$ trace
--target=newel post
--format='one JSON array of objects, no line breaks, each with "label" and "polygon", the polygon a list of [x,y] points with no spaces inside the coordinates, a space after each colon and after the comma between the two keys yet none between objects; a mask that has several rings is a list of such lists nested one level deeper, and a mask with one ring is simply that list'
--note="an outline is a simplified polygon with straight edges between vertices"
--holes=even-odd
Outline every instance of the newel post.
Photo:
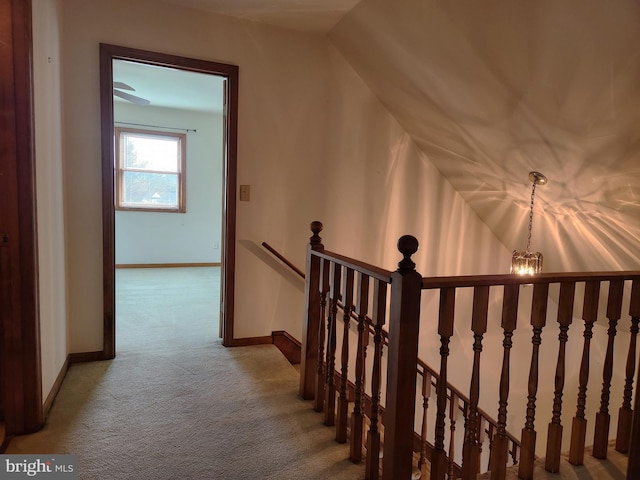
[{"label": "newel post", "polygon": [[391,293],[389,321],[386,404],[384,418],[384,442],[383,480],[406,480],[411,478],[412,471],[416,384],[416,369],[418,354],[418,342],[421,288],[422,284],[421,276],[415,269],[415,264],[410,257],[418,250],[418,240],[414,237],[406,235],[398,240],[398,249],[405,257],[398,263],[398,268],[391,276]]},{"label": "newel post", "polygon": [[306,400],[314,399],[315,393],[315,377],[317,370],[318,342],[318,332],[320,321],[320,258],[310,253],[314,251],[324,251],[319,234],[323,228],[322,222],[314,221],[309,225],[313,234],[307,247],[305,286],[303,329],[302,336],[299,395]]}]

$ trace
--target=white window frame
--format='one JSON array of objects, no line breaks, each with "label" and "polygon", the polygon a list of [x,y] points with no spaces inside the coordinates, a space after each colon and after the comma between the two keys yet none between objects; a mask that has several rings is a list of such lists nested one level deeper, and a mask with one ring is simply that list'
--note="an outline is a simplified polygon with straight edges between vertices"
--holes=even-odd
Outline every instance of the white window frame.
[{"label": "white window frame", "polygon": [[[115,127],[115,134],[116,170],[115,174],[116,192],[115,206],[116,210],[121,210],[155,212],[186,213],[186,134],[180,133],[135,129],[122,127]],[[124,144],[123,140],[127,135],[152,138],[175,140],[178,144],[177,172],[169,171],[162,171],[140,168],[125,168]],[[145,172],[152,174],[177,175],[177,205],[166,206],[150,203],[127,203],[124,199],[124,192],[125,172],[133,171]]]}]

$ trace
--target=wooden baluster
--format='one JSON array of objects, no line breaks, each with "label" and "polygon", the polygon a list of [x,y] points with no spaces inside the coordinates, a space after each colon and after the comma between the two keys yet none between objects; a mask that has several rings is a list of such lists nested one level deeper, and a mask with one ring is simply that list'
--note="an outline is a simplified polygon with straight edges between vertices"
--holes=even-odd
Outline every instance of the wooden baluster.
[{"label": "wooden baluster", "polygon": [[421,428],[421,442],[420,457],[418,463],[418,467],[421,473],[421,480],[426,480],[429,463],[427,456],[428,445],[427,438],[427,434],[428,430],[427,425],[428,412],[429,398],[431,394],[431,388],[432,376],[426,369],[422,373],[422,386],[423,408],[423,412]]},{"label": "wooden baluster", "polygon": [[639,330],[640,316],[640,280],[635,280],[632,285],[630,305],[630,309],[629,313],[632,318],[630,342],[626,365],[626,375],[623,399],[623,403],[619,411],[616,441],[616,450],[622,453],[628,453],[633,415],[633,411],[631,407],[631,403],[633,391],[633,380],[635,372],[637,334]]},{"label": "wooden baluster", "polygon": [[398,264],[398,269],[391,274],[391,294],[390,298],[386,401],[385,417],[383,480],[410,479],[413,471],[413,452],[416,388],[416,369],[418,357],[418,344],[420,313],[420,303],[422,288],[422,277],[415,269],[415,264],[410,257],[418,250],[418,240],[414,237],[406,235],[398,239],[397,248],[404,257]]},{"label": "wooden baluster", "polygon": [[321,222],[316,221],[311,223],[311,230],[313,234],[307,247],[305,286],[305,308],[302,337],[299,394],[303,399],[308,400],[314,399],[316,392],[315,384],[318,358],[318,339],[319,323],[323,321],[320,315],[320,258],[310,252],[324,250],[319,234],[323,227]]},{"label": "wooden baluster", "polygon": [[585,283],[585,288],[582,319],[585,321],[583,350],[579,376],[579,384],[576,415],[573,419],[570,449],[569,456],[569,462],[575,465],[583,465],[586,434],[587,421],[585,415],[587,393],[587,386],[589,377],[590,347],[593,325],[597,321],[600,286],[600,281],[589,281]]},{"label": "wooden baluster", "polygon": [[356,300],[355,311],[357,315],[358,331],[358,343],[356,359],[354,407],[351,418],[351,428],[350,457],[352,462],[357,463],[362,460],[363,434],[364,419],[363,406],[364,370],[366,349],[369,334],[365,324],[365,319],[368,309],[369,283],[369,276],[359,272],[357,273]]},{"label": "wooden baluster", "polygon": [[326,376],[325,353],[324,347],[326,339],[326,330],[324,320],[327,316],[327,296],[329,292],[329,282],[330,262],[326,259],[321,259],[320,310],[321,308],[320,320],[318,323],[318,355],[317,364],[316,387],[314,401],[314,410],[322,413],[324,405]]},{"label": "wooden baluster", "polygon": [[493,449],[493,444],[495,436],[495,429],[493,424],[488,422],[488,426],[486,432],[485,432],[487,437],[489,441],[489,458],[487,466],[487,470],[491,470],[491,452]]},{"label": "wooden baluster", "polygon": [[545,461],[545,470],[554,473],[559,472],[560,466],[560,458],[562,446],[562,437],[563,427],[561,422],[563,387],[564,389],[566,344],[568,340],[568,331],[569,327],[572,322],[575,290],[575,282],[563,282],[560,286],[560,291],[557,320],[560,326],[558,356],[555,377],[555,385],[554,398],[552,412],[552,419],[548,427],[548,432],[546,456]]},{"label": "wooden baluster", "polygon": [[[637,370],[633,415],[629,448],[630,452],[634,452],[634,454],[629,455],[626,480],[637,480],[640,476],[640,455],[636,454],[636,452],[640,451],[640,367]],[[633,279],[634,285],[640,281],[637,277]]]},{"label": "wooden baluster", "polygon": [[549,283],[544,283],[534,284],[531,317],[530,322],[533,328],[532,345],[532,354],[528,382],[528,396],[525,425],[521,433],[521,452],[518,473],[519,478],[527,480],[533,480],[536,439],[537,434],[535,427],[536,398],[538,387],[539,363],[539,348],[541,344],[541,333],[546,323]]},{"label": "wooden baluster", "polygon": [[501,325],[504,331],[502,372],[501,370],[499,393],[499,404],[497,426],[496,432],[490,456],[490,467],[492,480],[504,480],[506,475],[506,467],[508,459],[508,437],[506,436],[507,410],[509,390],[510,360],[510,353],[512,346],[512,336],[517,324],[517,317],[519,294],[519,285],[505,285]]},{"label": "wooden baluster", "polygon": [[449,405],[450,431],[448,455],[448,474],[447,476],[448,480],[455,480],[454,469],[455,443],[455,436],[456,424],[459,414],[459,397],[452,391]]},{"label": "wooden baluster", "polygon": [[511,443],[512,447],[510,451],[512,459],[512,464],[514,464],[514,465],[518,463],[518,444],[511,440]]},{"label": "wooden baluster", "polygon": [[608,338],[607,348],[603,370],[603,389],[602,389],[600,410],[596,415],[596,421],[594,437],[593,456],[597,458],[603,459],[607,458],[607,452],[610,417],[609,412],[610,390],[613,367],[613,354],[617,323],[621,316],[622,302],[624,284],[623,280],[610,281],[607,309],[607,318],[609,319]]},{"label": "wooden baluster", "polygon": [[348,367],[349,357],[349,343],[350,321],[353,304],[354,272],[352,268],[345,268],[345,280],[343,286],[342,298],[343,306],[343,332],[341,356],[341,372],[338,405],[338,412],[336,424],[336,441],[339,443],[346,443],[347,439],[348,413],[347,386]]},{"label": "wooden baluster", "polygon": [[373,308],[374,346],[374,354],[372,375],[371,382],[371,405],[370,426],[367,438],[367,453],[365,465],[365,480],[379,480],[379,469],[380,444],[379,419],[379,405],[380,399],[381,377],[382,337],[382,328],[385,322],[387,287],[386,283],[376,279],[374,283],[373,299],[374,303]]},{"label": "wooden baluster", "polygon": [[447,364],[449,353],[449,342],[454,330],[455,292],[455,288],[442,288],[440,292],[439,318],[438,331],[441,341],[440,353],[441,361],[439,376],[436,387],[437,403],[437,408],[435,430],[435,440],[431,458],[431,480],[444,480],[448,469],[448,464],[444,447],[446,406],[447,402]]},{"label": "wooden baluster", "polygon": [[335,425],[336,392],[335,381],[335,370],[336,336],[338,301],[340,296],[341,274],[342,267],[333,261],[331,266],[330,297],[330,314],[328,318],[327,333],[328,340],[327,345],[326,377],[324,419],[324,424],[328,426]]},{"label": "wooden baluster", "polygon": [[482,344],[483,336],[487,329],[487,321],[489,297],[489,286],[476,286],[474,292],[471,328],[474,333],[474,342],[473,346],[474,356],[469,398],[470,399],[469,410],[466,422],[465,439],[463,450],[462,479],[475,479],[480,467],[479,422],[478,405],[480,393],[480,357],[482,350]]}]

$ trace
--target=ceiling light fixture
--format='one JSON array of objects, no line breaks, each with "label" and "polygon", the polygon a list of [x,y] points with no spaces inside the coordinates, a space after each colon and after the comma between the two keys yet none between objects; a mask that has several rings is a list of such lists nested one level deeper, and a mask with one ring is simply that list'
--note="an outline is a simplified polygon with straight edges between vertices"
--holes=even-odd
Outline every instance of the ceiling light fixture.
[{"label": "ceiling light fixture", "polygon": [[543,264],[543,256],[541,252],[531,252],[530,247],[532,231],[532,225],[535,191],[537,185],[544,185],[549,181],[541,172],[531,171],[528,176],[532,183],[528,229],[528,233],[526,250],[514,250],[512,255],[511,274],[529,275],[533,275],[541,272]]}]

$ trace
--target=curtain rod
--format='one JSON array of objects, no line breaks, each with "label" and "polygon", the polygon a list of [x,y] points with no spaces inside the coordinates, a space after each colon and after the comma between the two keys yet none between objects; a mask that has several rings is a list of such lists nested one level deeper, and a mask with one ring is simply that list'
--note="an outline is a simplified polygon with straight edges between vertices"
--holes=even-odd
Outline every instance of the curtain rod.
[{"label": "curtain rod", "polygon": [[115,124],[125,125],[140,126],[144,127],[157,128],[175,130],[183,131],[188,132],[197,132],[197,130],[195,129],[189,129],[173,127],[168,127],[153,125],[142,124],[134,123],[122,122],[116,121]]}]

